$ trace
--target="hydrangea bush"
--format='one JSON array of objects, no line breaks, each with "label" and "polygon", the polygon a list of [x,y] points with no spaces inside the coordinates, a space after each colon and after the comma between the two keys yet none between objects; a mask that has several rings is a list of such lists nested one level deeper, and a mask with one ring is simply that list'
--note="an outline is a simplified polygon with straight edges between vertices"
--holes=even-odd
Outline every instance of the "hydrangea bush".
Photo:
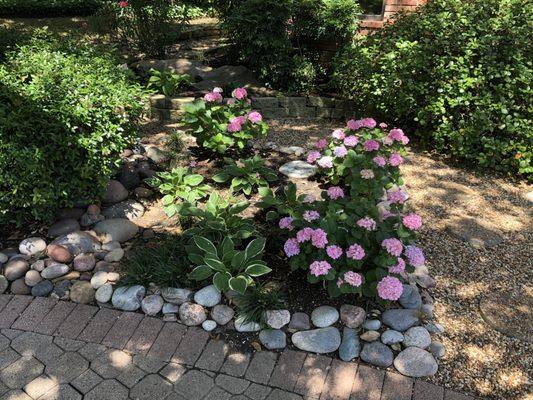
[{"label": "hydrangea bush", "polygon": [[262,116],[259,112],[251,110],[250,101],[247,97],[247,92],[245,88],[236,88],[232,93],[232,97],[224,102],[222,88],[216,88],[211,92],[207,93],[202,99],[198,99],[192,103],[185,105],[185,115],[183,119],[184,125],[192,130],[192,134],[196,137],[198,145],[218,153],[223,154],[229,149],[243,150],[251,139],[265,138],[268,126],[263,120]]},{"label": "hydrangea bush", "polygon": [[385,124],[378,125],[372,118],[348,122],[346,129],[335,130],[329,138],[320,140],[316,145],[317,149],[308,154],[308,162],[319,164],[319,170],[326,178],[326,188],[322,193],[322,199],[315,201],[309,197],[287,215],[278,220],[279,228],[290,234],[284,245],[285,254],[289,258],[292,269],[303,269],[308,271],[308,282],[313,283],[324,282],[332,296],[349,293],[360,294],[367,297],[376,297],[381,301],[395,301],[401,296],[403,289],[401,278],[424,264],[424,253],[415,244],[417,232],[422,227],[422,218],[416,214],[407,211],[406,203],[408,196],[402,185],[399,167],[403,162],[405,151],[403,146],[409,141],[401,129],[388,129]]}]

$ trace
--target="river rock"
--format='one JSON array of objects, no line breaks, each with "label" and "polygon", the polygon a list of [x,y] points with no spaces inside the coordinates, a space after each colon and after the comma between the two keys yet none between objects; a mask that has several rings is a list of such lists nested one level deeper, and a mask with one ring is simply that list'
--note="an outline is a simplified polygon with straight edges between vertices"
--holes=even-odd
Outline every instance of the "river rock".
[{"label": "river rock", "polygon": [[92,271],[94,268],[96,264],[96,259],[94,254],[90,253],[81,253],[74,258],[73,265],[74,270],[81,272],[85,272]]},{"label": "river rock", "polygon": [[230,307],[226,305],[222,304],[217,304],[219,305],[214,306],[211,312],[211,317],[217,324],[222,325],[226,325],[234,316],[234,310]]},{"label": "river rock", "polygon": [[137,234],[139,229],[137,225],[130,221],[126,219],[121,219],[117,218],[115,219],[111,219],[105,220],[100,222],[95,225],[94,230],[104,243],[106,242],[117,241],[121,243],[132,239]]},{"label": "river rock", "polygon": [[47,246],[45,241],[41,238],[37,237],[30,237],[32,238],[27,238],[22,241],[19,245],[19,252],[22,254],[32,256],[41,253],[45,251]]},{"label": "river rock", "polygon": [[339,313],[334,307],[328,306],[321,306],[314,309],[311,315],[311,320],[316,327],[321,328],[327,327],[332,325],[339,320]]},{"label": "river rock", "polygon": [[358,357],[360,353],[360,341],[356,330],[348,327],[343,327],[343,335],[341,344],[339,348],[339,357],[344,361],[349,362]]},{"label": "river rock", "polygon": [[90,280],[90,282],[93,288],[97,289],[102,286],[106,283],[108,282],[108,273],[103,271],[99,271],[94,274]]},{"label": "river rock", "polygon": [[309,316],[305,313],[301,312],[298,312],[293,314],[289,325],[288,330],[292,332],[307,330],[309,330],[311,326],[310,325],[310,320]]},{"label": "river rock", "polygon": [[181,305],[179,309],[179,315],[180,319],[185,325],[190,326],[194,326],[201,325],[207,318],[205,310],[203,306],[197,304],[186,302]]},{"label": "river rock", "polygon": [[58,264],[54,264],[47,267],[41,272],[41,276],[45,279],[47,279],[52,280],[63,276],[67,274],[70,270],[69,266],[65,264],[64,264],[56,263]]},{"label": "river rock", "polygon": [[4,275],[7,280],[12,281],[20,278],[24,276],[29,269],[29,263],[25,260],[21,258],[14,258],[7,263],[4,268]]},{"label": "river rock", "polygon": [[145,210],[143,205],[139,203],[134,200],[129,199],[122,202],[118,203],[106,208],[102,211],[102,215],[108,219],[117,218],[123,218],[131,220],[135,220],[139,218],[144,214]]},{"label": "river rock", "polygon": [[403,332],[415,325],[419,325],[418,311],[410,309],[389,309],[382,314],[383,323],[393,329],[398,331]]},{"label": "river rock", "polygon": [[367,342],[372,342],[378,340],[380,337],[380,333],[377,331],[370,330],[363,333],[360,337],[361,339]]},{"label": "river rock", "polygon": [[404,338],[403,345],[406,347],[418,347],[423,349],[428,347],[431,343],[431,338],[429,332],[424,328],[420,326],[416,326],[409,329],[404,333]]},{"label": "river rock", "polygon": [[363,328],[367,330],[376,330],[380,329],[381,325],[381,321],[380,321],[376,319],[369,319],[371,320],[366,320],[363,325]]},{"label": "river rock", "polygon": [[102,250],[107,251],[105,252],[110,252],[116,249],[120,249],[121,248],[121,244],[120,243],[116,241],[112,241],[104,244],[102,244]]},{"label": "river rock", "polygon": [[445,354],[445,347],[442,343],[438,342],[432,342],[429,347],[429,349],[428,349],[435,358],[442,358]]},{"label": "river rock", "polygon": [[70,252],[66,247],[54,244],[47,245],[47,252],[48,256],[58,263],[62,263],[67,264],[73,261],[73,256]]},{"label": "river rock", "polygon": [[157,315],[162,309],[164,304],[164,299],[159,295],[155,294],[151,295],[145,297],[142,301],[141,305],[143,311],[146,315],[153,316]]},{"label": "river rock", "polygon": [[393,353],[389,347],[385,345],[378,341],[374,341],[364,345],[362,350],[360,354],[361,359],[369,364],[374,365],[380,367],[389,367],[393,362]]},{"label": "river rock", "polygon": [[404,284],[403,286],[403,290],[402,294],[398,300],[402,307],[409,309],[414,309],[419,310],[422,305],[422,299],[419,291],[416,286]]},{"label": "river rock", "polygon": [[213,331],[217,326],[217,323],[213,320],[206,320],[202,323],[202,327],[205,331],[209,332]]},{"label": "river rock", "polygon": [[128,191],[119,181],[115,180],[110,180],[107,187],[104,195],[103,202],[107,204],[114,204],[122,201],[128,199]]},{"label": "river rock", "polygon": [[79,231],[75,231],[63,236],[58,237],[53,243],[53,244],[65,247],[69,250],[69,252],[75,256],[81,253],[93,253],[99,250],[101,246],[100,242],[93,236],[86,232]]},{"label": "river rock", "polygon": [[136,169],[134,164],[130,162],[125,162],[121,167],[117,179],[127,190],[131,190],[138,186],[141,182],[139,174]]},{"label": "river rock", "polygon": [[97,302],[102,303],[106,303],[110,301],[112,297],[113,291],[113,287],[110,283],[106,283],[98,288],[95,293],[95,298]]},{"label": "river rock", "polygon": [[104,260],[104,261],[112,263],[112,262],[116,262],[120,261],[123,257],[125,253],[123,249],[122,248],[118,248],[111,251],[105,255]]},{"label": "river rock", "polygon": [[394,361],[394,365],[397,370],[404,375],[415,378],[431,376],[437,372],[438,366],[434,358],[429,352],[417,347],[408,347],[399,354]]},{"label": "river rock", "polygon": [[95,291],[89,282],[81,281],[75,281],[71,287],[70,292],[70,299],[74,302],[82,304],[89,304],[94,302],[95,298]]},{"label": "river rock", "polygon": [[220,303],[221,299],[221,293],[214,285],[210,285],[203,288],[194,294],[194,300],[196,303],[206,307],[212,307]]},{"label": "river rock", "polygon": [[146,289],[140,285],[136,285],[132,286],[126,286],[117,288],[114,292],[112,298],[112,303],[115,308],[126,311],[134,311],[138,310],[141,306],[141,302],[144,297],[146,293]]},{"label": "river rock", "polygon": [[51,298],[52,297],[63,300],[68,300],[69,298],[69,292],[72,285],[72,282],[67,280],[63,280],[59,282],[53,287],[53,289],[51,294]]},{"label": "river rock", "polygon": [[26,286],[25,280],[24,278],[20,278],[15,280],[11,283],[11,287],[10,289],[12,294],[17,295],[27,295],[31,293],[31,289],[27,284]]},{"label": "river rock", "polygon": [[164,151],[159,148],[155,146],[150,146],[146,148],[146,156],[155,164],[159,164],[164,163],[168,160],[168,156]]},{"label": "river rock", "polygon": [[170,303],[164,303],[162,310],[162,313],[165,314],[174,314],[179,312],[179,305]]},{"label": "river rock", "polygon": [[341,335],[337,328],[333,327],[328,327],[326,328],[321,328],[312,330],[295,332],[292,336],[292,341],[295,346],[301,350],[320,354],[333,352],[337,350],[341,343]]},{"label": "river rock", "polygon": [[0,294],[2,294],[6,292],[9,285],[9,281],[4,277],[6,276],[0,275]]},{"label": "river rock", "polygon": [[54,238],[67,235],[73,232],[80,231],[80,225],[76,219],[70,218],[66,218],[68,219],[63,219],[56,222],[49,227],[48,234],[49,237]]},{"label": "river rock", "polygon": [[259,339],[263,346],[269,350],[282,349],[286,347],[286,334],[282,331],[278,329],[263,329],[259,334]]},{"label": "river rock", "polygon": [[85,212],[80,219],[80,225],[84,227],[88,227],[97,223],[104,220],[106,218],[102,215],[93,215],[86,213]]},{"label": "river rock", "polygon": [[49,295],[52,291],[54,288],[54,286],[52,282],[48,280],[44,280],[36,284],[33,288],[32,286],[31,292],[32,296],[37,297],[45,297]]},{"label": "river rock", "polygon": [[423,324],[423,327],[428,330],[429,333],[432,334],[443,334],[445,331],[444,327],[441,324],[430,322]]},{"label": "river rock", "polygon": [[172,288],[169,287],[162,289],[161,294],[165,301],[174,304],[180,305],[184,303],[192,300],[193,294],[192,290],[181,288]]},{"label": "river rock", "polygon": [[5,264],[9,259],[9,257],[5,254],[1,252],[0,253],[0,264]]},{"label": "river rock", "polygon": [[287,310],[266,310],[266,321],[267,325],[274,329],[280,329],[289,323],[291,318],[290,312]]},{"label": "river rock", "polygon": [[235,324],[235,330],[238,332],[256,332],[260,331],[261,327],[258,323],[252,321],[250,322],[246,322],[241,318],[237,318],[235,321],[234,326]]},{"label": "river rock", "polygon": [[[47,265],[46,264],[45,260],[38,260],[31,264],[30,268],[40,273],[41,272],[42,272]],[[48,259],[53,262],[54,264],[54,260]]]},{"label": "river rock", "polygon": [[404,338],[404,335],[400,332],[393,330],[389,329],[387,330],[381,334],[381,342],[387,345],[390,345],[403,342]]},{"label": "river rock", "polygon": [[25,277],[25,282],[29,287],[33,287],[34,286],[43,280],[40,273],[38,271],[34,270],[30,270],[26,272]]},{"label": "river rock", "polygon": [[363,323],[366,317],[366,313],[364,309],[360,307],[348,304],[343,304],[340,309],[340,317],[342,322],[349,328],[356,328],[360,327]]},{"label": "river rock", "polygon": [[317,167],[306,162],[299,160],[295,161],[291,161],[282,165],[279,169],[280,172],[290,178],[299,179],[306,179],[311,177],[316,174]]}]

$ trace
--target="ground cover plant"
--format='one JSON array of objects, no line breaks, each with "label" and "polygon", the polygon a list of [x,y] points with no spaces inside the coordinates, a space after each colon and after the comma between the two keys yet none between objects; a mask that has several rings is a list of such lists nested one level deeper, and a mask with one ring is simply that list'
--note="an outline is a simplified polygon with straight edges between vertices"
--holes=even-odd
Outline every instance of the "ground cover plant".
[{"label": "ground cover plant", "polygon": [[179,74],[171,70],[160,71],[152,69],[149,71],[150,75],[148,79],[148,87],[155,89],[159,93],[163,94],[167,96],[173,96],[177,94],[181,88],[191,83],[192,83],[192,79],[189,75],[185,74]]},{"label": "ground cover plant", "polygon": [[531,163],[533,147],[532,110],[531,106],[533,69],[531,49],[533,18],[522,0],[459,1],[433,0],[414,12],[399,15],[395,22],[374,35],[359,38],[352,47],[336,60],[337,82],[343,93],[354,100],[358,108],[409,127],[422,139],[440,151],[482,167],[489,167],[499,171],[531,177],[533,170]]}]

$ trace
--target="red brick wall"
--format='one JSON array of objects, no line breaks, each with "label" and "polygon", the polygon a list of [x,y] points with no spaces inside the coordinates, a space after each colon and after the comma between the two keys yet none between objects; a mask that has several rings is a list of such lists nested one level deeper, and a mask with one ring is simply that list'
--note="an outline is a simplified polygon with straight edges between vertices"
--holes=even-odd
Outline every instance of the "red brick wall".
[{"label": "red brick wall", "polygon": [[381,19],[366,19],[361,22],[361,33],[365,34],[374,30],[379,29],[383,26],[384,22],[393,18],[394,14],[402,10],[406,10],[411,11],[415,9],[420,5],[424,4],[428,0],[384,0],[385,4],[384,9],[384,13]]}]

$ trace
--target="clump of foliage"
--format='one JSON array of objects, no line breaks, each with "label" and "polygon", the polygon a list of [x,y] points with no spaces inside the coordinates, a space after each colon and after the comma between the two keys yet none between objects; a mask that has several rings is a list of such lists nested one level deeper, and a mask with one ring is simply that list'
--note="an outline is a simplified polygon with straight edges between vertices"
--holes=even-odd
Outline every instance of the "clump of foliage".
[{"label": "clump of foliage", "polygon": [[152,69],[150,71],[150,76],[148,80],[148,87],[155,89],[159,93],[163,94],[167,96],[173,96],[178,94],[180,88],[184,86],[189,85],[192,81],[191,77],[187,74],[179,74],[171,69],[164,71],[160,71]]},{"label": "clump of foliage", "polygon": [[125,259],[121,262],[121,266],[123,277],[120,283],[127,286],[138,284],[147,287],[151,284],[155,284],[161,287],[181,287],[185,286],[190,287],[191,283],[187,276],[190,271],[192,265],[188,258],[183,239],[168,235],[162,238],[158,238],[157,243],[151,242],[146,245],[140,246],[136,246]]},{"label": "clump of foliage", "polygon": [[244,250],[236,250],[235,244],[231,238],[225,237],[219,245],[215,246],[210,240],[200,236],[196,236],[192,238],[195,245],[195,248],[188,247],[189,260],[198,266],[188,275],[190,279],[198,281],[203,281],[211,277],[214,285],[220,292],[225,292],[231,289],[239,293],[244,294],[249,286],[253,285],[255,278],[271,272],[271,270],[262,259],[261,260],[266,242],[264,238],[257,238],[249,242]]},{"label": "clump of foliage", "polygon": [[289,182],[288,184],[277,189],[276,194],[270,188],[266,187],[259,188],[258,191],[261,197],[260,201],[256,203],[257,207],[266,211],[266,221],[277,221],[281,216],[285,215],[294,216],[297,211],[306,200],[307,196],[302,194],[300,195],[297,194],[297,188],[295,182]]},{"label": "clump of foliage", "polygon": [[271,310],[277,310],[284,309],[287,307],[285,294],[280,290],[270,283],[257,283],[256,285],[248,287],[244,294],[238,294],[234,301],[237,307],[237,320],[243,323],[255,322],[266,326],[266,311]]},{"label": "clump of foliage", "polygon": [[246,195],[250,195],[253,191],[263,187],[268,187],[270,182],[276,181],[278,179],[275,171],[265,166],[263,160],[257,155],[252,158],[236,161],[230,158],[224,158],[225,164],[221,173],[216,174],[212,179],[216,182],[221,183],[228,182],[231,178],[231,189],[236,193],[242,192]]},{"label": "clump of foliage", "polygon": [[434,0],[412,13],[399,15],[396,21],[375,34],[361,38],[336,61],[336,79],[343,93],[355,100],[357,108],[413,127],[417,135],[440,151],[484,167],[489,167],[499,171],[528,176],[532,175],[533,139],[531,99],[533,95],[532,29],[533,17],[522,0]]},{"label": "clump of foliage", "polygon": [[76,0],[0,0],[0,17],[46,17],[69,16],[82,16],[91,15],[101,8],[104,3],[102,0],[86,0],[82,1]]},{"label": "clump of foliage", "polygon": [[256,111],[252,111],[250,107],[246,89],[237,87],[232,93],[232,98],[223,103],[222,88],[216,88],[211,92],[206,94],[203,99],[199,99],[184,106],[185,114],[182,121],[185,127],[189,129],[196,138],[198,145],[213,152],[223,154],[229,149],[243,151],[252,139],[265,138],[269,126],[264,122],[260,113]]},{"label": "clump of foliage", "polygon": [[162,200],[166,214],[171,217],[177,214],[182,209],[184,202],[195,204],[199,200],[206,197],[211,188],[208,184],[203,184],[204,178],[202,175],[192,173],[190,168],[181,167],[177,167],[168,172],[160,172],[154,177],[148,180],[149,185],[157,189],[164,196]]},{"label": "clump of foliage", "polygon": [[120,153],[133,144],[138,134],[137,123],[142,113],[144,92],[129,73],[120,69],[114,57],[97,47],[78,41],[63,40],[59,42],[53,39],[46,33],[40,32],[32,41],[7,54],[5,63],[0,66],[0,223],[21,222],[29,218],[45,220],[53,216],[57,208],[67,207],[80,200],[94,199],[99,196],[120,160]]}]

